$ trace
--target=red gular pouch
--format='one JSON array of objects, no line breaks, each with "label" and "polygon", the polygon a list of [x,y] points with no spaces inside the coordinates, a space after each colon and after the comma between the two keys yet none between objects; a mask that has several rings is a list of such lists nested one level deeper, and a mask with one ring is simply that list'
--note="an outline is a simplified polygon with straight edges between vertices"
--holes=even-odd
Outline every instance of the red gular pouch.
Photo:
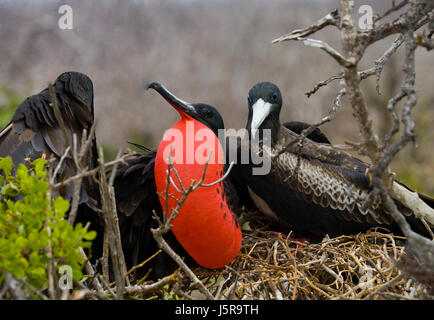
[{"label": "red gular pouch", "polygon": [[[194,112],[194,106],[186,103],[181,100],[174,100],[173,95],[167,98],[167,90],[159,84],[153,87],[180,113],[181,119],[170,129],[166,131],[157,151],[154,170],[156,186],[161,206],[164,212],[168,212],[170,217],[183,195],[182,186],[186,191],[193,184],[197,184],[206,172],[202,185],[214,184],[210,186],[200,186],[189,194],[180,209],[178,214],[172,223],[172,231],[179,242],[190,255],[199,265],[211,269],[215,269],[223,267],[232,261],[239,253],[242,241],[241,230],[237,218],[227,204],[224,188],[223,181],[213,184],[224,176],[224,153],[221,145],[217,137],[211,129],[196,119],[200,116]],[[172,169],[170,173],[171,181],[167,190],[168,179],[169,159],[172,164]]]}]

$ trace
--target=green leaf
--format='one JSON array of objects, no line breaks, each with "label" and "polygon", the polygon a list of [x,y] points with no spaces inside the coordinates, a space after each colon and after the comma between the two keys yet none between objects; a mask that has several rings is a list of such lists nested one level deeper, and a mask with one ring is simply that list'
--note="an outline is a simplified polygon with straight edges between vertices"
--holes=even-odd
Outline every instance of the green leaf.
[{"label": "green leaf", "polygon": [[59,196],[54,202],[54,207],[55,213],[57,217],[63,217],[68,210],[69,208],[69,202],[61,197]]},{"label": "green leaf", "polygon": [[11,182],[5,186],[2,190],[2,194],[11,197],[15,197],[19,194],[19,190],[17,186],[12,182]]},{"label": "green leaf", "polygon": [[93,240],[95,239],[97,235],[96,231],[92,230],[88,232],[85,233],[87,234],[84,234],[83,238],[86,240]]},{"label": "green leaf", "polygon": [[9,176],[11,173],[13,166],[12,159],[9,157],[5,157],[7,158],[1,158],[0,161],[0,169],[4,172],[6,176]]},{"label": "green leaf", "polygon": [[44,169],[47,162],[45,159],[39,158],[35,160],[34,159],[33,164],[36,176],[39,178],[45,178],[46,174],[46,172]]}]

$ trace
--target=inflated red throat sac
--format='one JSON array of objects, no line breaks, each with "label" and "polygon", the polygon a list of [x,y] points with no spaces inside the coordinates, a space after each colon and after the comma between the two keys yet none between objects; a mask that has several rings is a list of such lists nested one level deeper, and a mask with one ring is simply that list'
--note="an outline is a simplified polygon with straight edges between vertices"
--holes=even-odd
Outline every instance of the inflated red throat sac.
[{"label": "inflated red throat sac", "polygon": [[[181,180],[183,188],[188,189],[193,182],[198,183],[203,176],[206,166],[205,177],[202,184],[213,184],[212,186],[200,186],[189,194],[172,223],[172,231],[179,242],[197,263],[204,267],[212,269],[220,268],[228,264],[238,255],[242,243],[241,230],[237,218],[228,205],[225,195],[223,181],[216,182],[224,176],[224,155],[221,144],[214,132],[200,121],[200,115],[195,109],[194,105],[184,102],[173,95],[159,83],[153,82],[147,87],[157,90],[179,113],[181,118],[171,129],[167,130],[158,148],[154,168],[156,186],[162,208],[164,212],[168,204],[169,217],[177,206],[177,200],[182,198]],[[172,181],[168,189],[169,198],[166,203],[168,176],[168,169],[169,157],[173,168],[170,173]],[[179,178],[175,174],[175,168]]]}]

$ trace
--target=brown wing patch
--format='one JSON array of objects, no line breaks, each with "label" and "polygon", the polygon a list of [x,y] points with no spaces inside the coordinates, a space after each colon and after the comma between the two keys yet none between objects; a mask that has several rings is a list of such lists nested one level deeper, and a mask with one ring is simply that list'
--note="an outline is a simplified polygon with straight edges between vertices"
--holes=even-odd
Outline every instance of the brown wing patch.
[{"label": "brown wing patch", "polygon": [[[322,147],[320,153],[313,145],[306,141],[307,146],[299,151],[300,157],[294,153],[296,145],[286,151],[281,152],[285,144],[278,140],[272,149],[264,145],[264,156],[271,156],[272,173],[284,184],[290,187],[298,198],[325,208],[329,207],[336,210],[336,215],[340,218],[346,220],[375,222],[381,224],[389,222],[389,217],[382,212],[380,200],[378,197],[366,211],[362,209],[363,200],[367,197],[369,190],[364,181],[364,164],[358,160],[352,160],[349,155],[338,152],[327,146]],[[346,172],[355,166],[359,169],[355,172]],[[286,143],[293,137],[284,136]]]}]

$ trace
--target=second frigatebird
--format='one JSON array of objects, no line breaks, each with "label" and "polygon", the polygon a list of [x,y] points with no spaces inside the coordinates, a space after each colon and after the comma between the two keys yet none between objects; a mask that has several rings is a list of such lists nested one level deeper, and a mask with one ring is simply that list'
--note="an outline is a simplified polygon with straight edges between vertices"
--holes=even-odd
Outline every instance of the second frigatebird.
[{"label": "second frigatebird", "polygon": [[[399,229],[393,220],[385,211],[379,198],[366,209],[361,205],[371,189],[369,178],[365,174],[369,166],[360,160],[343,151],[339,151],[326,143],[318,143],[309,139],[305,140],[301,147],[297,143],[298,135],[280,124],[279,116],[282,105],[282,98],[279,88],[270,82],[261,82],[251,88],[248,97],[249,114],[246,127],[249,139],[248,144],[251,149],[250,139],[259,133],[262,143],[257,144],[252,151],[268,156],[271,162],[271,171],[263,175],[252,175],[252,164],[237,166],[236,170],[237,178],[246,185],[255,204],[263,213],[289,225],[296,231],[315,237],[322,237],[327,234],[333,236],[358,233],[379,226],[387,228],[393,232],[400,233]],[[420,220],[414,216],[412,212],[398,203],[400,208],[415,231],[428,235],[427,230]],[[434,200],[422,195],[424,201],[432,206]],[[262,134],[266,128],[271,134],[268,140]]]}]

